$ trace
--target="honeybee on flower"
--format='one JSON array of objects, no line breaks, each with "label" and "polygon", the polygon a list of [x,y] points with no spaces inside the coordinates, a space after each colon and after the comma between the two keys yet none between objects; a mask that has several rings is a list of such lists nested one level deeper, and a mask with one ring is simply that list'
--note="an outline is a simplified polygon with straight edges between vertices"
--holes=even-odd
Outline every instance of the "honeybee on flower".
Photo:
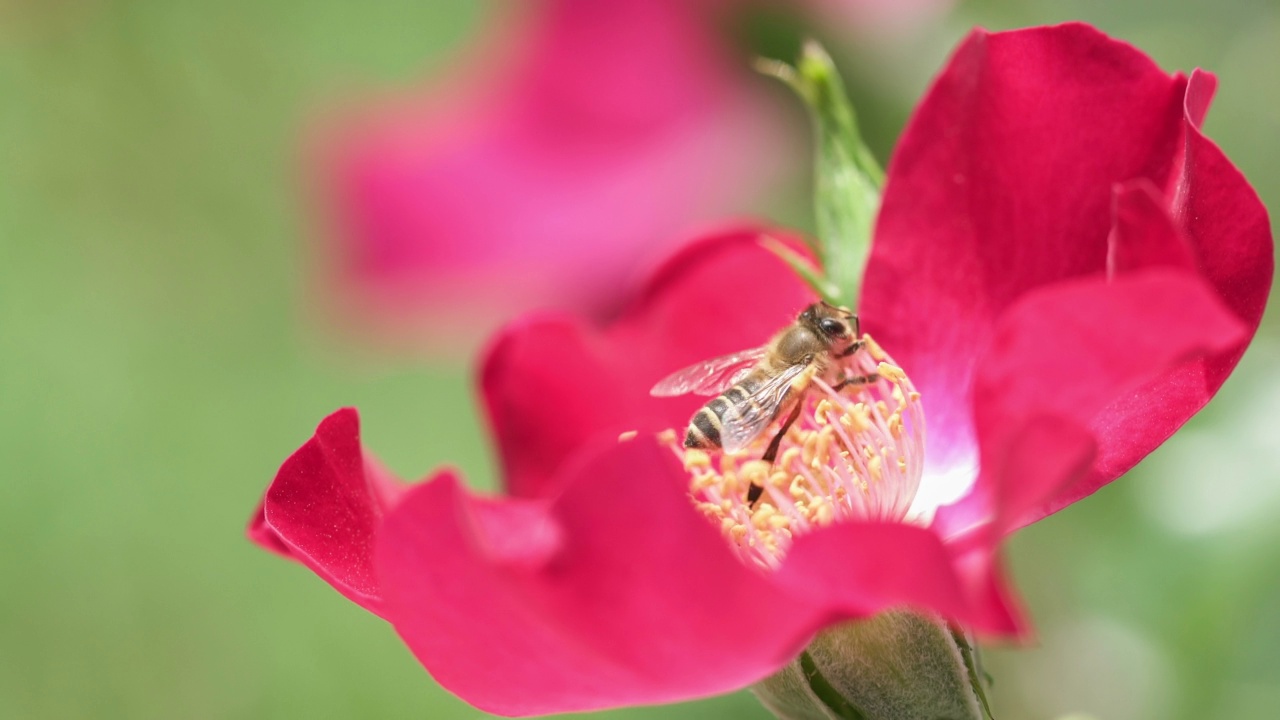
[{"label": "honeybee on flower", "polygon": [[[843,361],[865,347],[856,315],[849,309],[818,301],[806,307],[793,322],[760,347],[695,363],[662,379],[650,390],[653,396],[662,397],[688,394],[717,395],[692,416],[684,438],[685,449],[721,449],[730,454],[741,452],[788,408],[792,409],[774,435],[762,458],[767,464],[775,461],[781,442],[803,409],[803,399],[817,377],[837,391],[851,385],[863,385],[879,379],[875,374],[850,373]],[[747,500],[754,504],[763,490],[762,485],[752,484]]]}]

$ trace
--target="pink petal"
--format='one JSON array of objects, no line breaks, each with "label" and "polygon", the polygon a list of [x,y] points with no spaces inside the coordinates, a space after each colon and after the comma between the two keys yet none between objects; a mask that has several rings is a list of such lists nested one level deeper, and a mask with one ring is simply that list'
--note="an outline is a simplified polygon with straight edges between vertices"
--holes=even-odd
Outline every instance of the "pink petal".
[{"label": "pink petal", "polygon": [[1143,176],[1162,184],[1168,176],[1180,138],[1183,79],[1163,73],[1139,51],[1080,23],[994,34],[977,30],[961,45],[917,109],[894,153],[859,307],[866,327],[907,370],[925,397],[930,425],[931,467],[947,468],[974,447],[967,398],[975,362],[1001,312],[1027,291],[1050,282],[1104,270],[1113,185]]},{"label": "pink petal", "polygon": [[973,564],[963,568],[955,551],[942,543],[937,534],[924,528],[898,523],[844,522],[798,537],[776,576],[777,583],[808,602],[823,608],[830,618],[865,617],[885,609],[905,606],[943,615],[982,632],[1008,634],[1020,632],[1023,626],[1013,600],[998,585],[993,556],[988,553],[974,553],[965,561]]},{"label": "pink petal", "polygon": [[[1198,129],[1213,93],[1213,76],[1197,71],[1190,80],[1165,74],[1140,52],[1081,24],[994,34],[977,31],[959,49],[916,112],[893,159],[862,298],[863,325],[903,364],[924,396],[930,424],[930,467],[941,472],[970,460],[976,440],[969,409],[975,369],[1001,315],[1030,291],[1070,278],[1151,266],[1194,268],[1248,327],[1256,329],[1270,284],[1272,245],[1266,212],[1245,179]],[[1129,468],[1204,405],[1238,361],[1243,343],[1209,360],[1204,380],[1188,378],[1186,369],[1109,410],[1105,424],[1110,437],[1089,480],[1061,499],[1061,505],[1087,494]]]},{"label": "pink petal", "polygon": [[[812,614],[733,557],[724,539],[691,507],[682,474],[669,454],[650,441],[638,440],[610,448],[570,470],[563,495],[553,501],[475,499],[450,477],[413,489],[387,519],[376,560],[386,590],[388,617],[417,657],[444,687],[485,711],[508,715],[525,715],[673,701],[737,689],[777,668],[801,648],[812,624]],[[515,564],[491,547],[521,545],[530,536],[542,552]]]},{"label": "pink petal", "polygon": [[1203,281],[1185,272],[1156,269],[1134,272],[1110,281],[1092,279],[1064,282],[1025,297],[1002,316],[989,351],[979,364],[975,395],[975,416],[980,438],[982,465],[974,495],[954,507],[941,510],[937,530],[954,534],[994,517],[993,538],[1044,516],[1088,494],[1116,475],[1103,473],[1122,458],[1134,462],[1164,439],[1116,427],[1119,412],[1142,412],[1155,420],[1129,416],[1122,421],[1147,430],[1184,417],[1185,408],[1175,403],[1197,392],[1201,403],[1207,394],[1202,368],[1202,359],[1237,348],[1248,335],[1246,328]]},{"label": "pink petal", "polygon": [[1092,424],[1101,434],[1099,454],[1087,476],[1053,499],[1044,510],[1050,513],[1090,494],[1128,470],[1175,431],[1211,399],[1238,362],[1258,326],[1270,288],[1274,266],[1272,237],[1266,210],[1242,174],[1199,129],[1217,82],[1212,75],[1197,70],[1190,78],[1183,121],[1184,148],[1169,187],[1169,210],[1156,214],[1149,187],[1141,193],[1146,197],[1129,197],[1118,211],[1117,232],[1142,238],[1143,252],[1131,252],[1130,269],[1187,265],[1189,259],[1220,301],[1232,311],[1243,326],[1246,342],[1223,345],[1211,356],[1186,364],[1147,384],[1141,392],[1117,399]]},{"label": "pink petal", "polygon": [[373,541],[385,513],[397,500],[404,489],[394,477],[382,470],[372,458],[366,458],[360,445],[358,413],[348,407],[329,415],[318,427],[314,436],[285,461],[268,489],[248,528],[249,538],[262,547],[306,565],[346,597],[376,614],[381,614],[381,592],[372,564]]},{"label": "pink petal", "polygon": [[[682,429],[705,398],[652,398],[648,391],[662,377],[694,362],[763,344],[814,297],[786,265],[759,244],[762,230],[741,227],[703,236],[673,255],[659,267],[623,316],[606,330],[597,330],[568,317],[536,316],[506,327],[486,350],[481,379],[486,408],[501,451],[508,491],[519,496],[536,496],[546,491],[546,483],[570,452],[592,437],[617,435],[628,430],[656,431],[668,428]],[[773,232],[773,236],[800,250],[796,240]]]},{"label": "pink petal", "polygon": [[434,323],[445,323],[466,307],[469,334],[474,337],[514,310],[550,305],[601,312],[615,307],[638,262],[672,243],[693,224],[709,220],[757,190],[777,169],[779,122],[719,36],[712,6],[683,0],[548,0],[535,4],[520,32],[509,32],[495,70],[459,83],[467,93],[441,98],[438,93],[363,115],[331,135],[319,153],[322,190],[345,283],[377,311],[395,316],[427,312]]}]

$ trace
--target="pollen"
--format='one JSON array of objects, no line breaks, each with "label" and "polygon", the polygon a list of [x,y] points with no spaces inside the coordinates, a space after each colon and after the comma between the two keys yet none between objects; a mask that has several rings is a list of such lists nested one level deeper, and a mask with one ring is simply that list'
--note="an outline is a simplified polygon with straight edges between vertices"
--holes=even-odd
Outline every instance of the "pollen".
[{"label": "pollen", "polygon": [[[675,431],[660,432],[658,439],[680,459],[689,477],[690,494],[696,507],[714,524],[745,560],[765,568],[777,568],[795,538],[818,527],[851,520],[904,521],[921,481],[924,459],[925,421],[920,397],[907,374],[867,335],[865,347],[821,376],[809,378],[801,396],[802,407],[792,427],[783,434],[774,463],[762,459],[771,441],[782,431],[782,418],[774,422],[743,451],[733,454],[681,447]],[[860,382],[840,383],[852,377]]]}]

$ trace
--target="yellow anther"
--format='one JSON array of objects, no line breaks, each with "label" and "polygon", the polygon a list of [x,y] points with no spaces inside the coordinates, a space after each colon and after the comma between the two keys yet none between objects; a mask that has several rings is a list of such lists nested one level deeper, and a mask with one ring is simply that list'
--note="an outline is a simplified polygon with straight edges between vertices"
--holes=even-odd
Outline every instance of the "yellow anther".
[{"label": "yellow anther", "polygon": [[774,487],[778,488],[782,488],[788,485],[790,476],[783,470],[773,472],[769,479],[769,484]]},{"label": "yellow anther", "polygon": [[817,524],[822,525],[830,524],[834,519],[834,508],[829,501],[824,500],[813,509],[813,519]]},{"label": "yellow anther", "polygon": [[709,455],[703,451],[695,448],[691,448],[686,450],[683,458],[685,471],[688,471],[696,468],[711,469],[711,463]]},{"label": "yellow anther", "polygon": [[739,524],[734,524],[729,530],[729,534],[732,539],[737,542],[741,542],[748,532],[747,528],[743,525]]},{"label": "yellow anther", "polygon": [[676,439],[676,433],[674,429],[668,429],[658,433],[657,438],[660,443],[666,445],[674,444]]},{"label": "yellow anther", "polygon": [[872,358],[879,362],[883,362],[887,356],[875,340],[868,334],[864,333],[863,338],[865,344],[865,348]]},{"label": "yellow anther", "polygon": [[810,494],[805,484],[805,479],[800,475],[796,475],[789,488],[789,493],[793,499],[798,500]]},{"label": "yellow anther", "polygon": [[721,512],[719,504],[709,502],[699,502],[695,505],[702,511],[709,514],[721,515]]},{"label": "yellow anther", "polygon": [[900,412],[895,412],[889,419],[888,425],[890,432],[894,438],[900,438],[903,431],[903,426]]},{"label": "yellow anther", "polygon": [[739,473],[742,479],[753,484],[763,485],[768,477],[771,468],[769,463],[762,460],[750,460],[743,464]]},{"label": "yellow anther", "polygon": [[834,407],[828,399],[823,398],[818,404],[814,412],[814,418],[819,425],[824,425],[828,424],[830,415],[832,414]]},{"label": "yellow anther", "polygon": [[796,461],[797,457],[801,456],[801,448],[799,447],[794,446],[787,448],[783,453],[779,465],[784,468],[792,466]]},{"label": "yellow anther", "polygon": [[721,474],[728,474],[734,472],[737,468],[737,459],[735,455],[727,453],[723,453],[720,458],[719,466]]},{"label": "yellow anther", "polygon": [[846,426],[850,428],[856,435],[866,431],[871,425],[870,417],[865,403],[856,403],[842,419],[847,418]]},{"label": "yellow anther", "polygon": [[878,364],[876,372],[879,376],[896,384],[906,380],[906,374],[897,366],[882,361]]},{"label": "yellow anther", "polygon": [[835,439],[835,429],[830,426],[826,426],[819,431],[816,452],[816,459],[826,464],[829,460],[831,447]]},{"label": "yellow anther", "polygon": [[881,480],[882,476],[882,471],[883,461],[881,456],[877,455],[869,459],[868,466],[868,470],[873,479],[877,481]]},{"label": "yellow anther", "polygon": [[808,433],[802,448],[801,457],[805,465],[811,464],[816,456],[818,437],[816,433]]},{"label": "yellow anther", "polygon": [[790,519],[785,515],[777,514],[770,517],[768,520],[770,527],[775,530],[782,529],[786,529],[790,527]]},{"label": "yellow anther", "polygon": [[771,505],[763,504],[752,514],[751,521],[752,525],[761,529],[765,528],[769,522],[769,518],[775,515],[776,511]]},{"label": "yellow anther", "polygon": [[629,441],[633,439],[638,435],[638,431],[627,431],[620,434],[618,438],[619,442],[624,442]]}]

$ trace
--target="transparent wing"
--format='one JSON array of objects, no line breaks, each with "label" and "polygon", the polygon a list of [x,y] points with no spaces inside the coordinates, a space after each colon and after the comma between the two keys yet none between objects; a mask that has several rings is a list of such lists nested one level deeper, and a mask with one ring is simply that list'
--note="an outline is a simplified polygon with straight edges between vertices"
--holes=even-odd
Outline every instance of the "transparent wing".
[{"label": "transparent wing", "polygon": [[793,392],[792,382],[808,369],[809,365],[802,364],[789,367],[782,373],[770,379],[758,388],[744,401],[731,406],[721,415],[722,427],[720,431],[721,444],[724,452],[733,453],[742,450],[764,431]]},{"label": "transparent wing", "polygon": [[692,393],[708,396],[717,395],[730,387],[757,363],[767,353],[764,346],[703,361],[680,370],[659,381],[650,391],[652,396],[676,396]]}]

